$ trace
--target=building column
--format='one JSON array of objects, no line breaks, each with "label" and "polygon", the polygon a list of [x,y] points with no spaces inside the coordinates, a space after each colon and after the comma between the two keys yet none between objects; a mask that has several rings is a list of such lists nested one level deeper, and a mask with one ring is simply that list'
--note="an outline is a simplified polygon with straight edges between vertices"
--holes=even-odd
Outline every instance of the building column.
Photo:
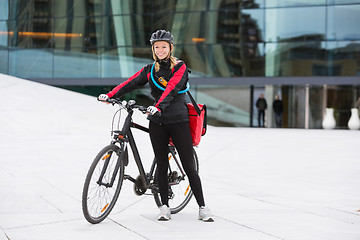
[{"label": "building column", "polygon": [[310,109],[309,102],[309,84],[306,84],[305,89],[305,117],[304,121],[305,119],[305,125],[304,123],[305,129],[309,129],[309,116],[310,112],[308,111],[310,111],[309,107]]},{"label": "building column", "polygon": [[[118,16],[114,15],[116,16],[112,16],[116,38],[116,42],[117,46],[125,46],[132,45],[132,34],[130,34],[132,31],[130,24],[130,21],[123,20],[128,16]],[[126,77],[130,76],[133,72],[133,65],[134,65],[133,61],[128,61],[127,58],[133,54],[131,54],[132,48],[126,47],[118,47],[118,55],[120,72],[122,77]],[[129,4],[121,4],[121,1],[111,0],[110,2],[113,13],[129,12]]]},{"label": "building column", "polygon": [[264,96],[267,103],[266,118],[266,127],[271,128],[273,127],[273,116],[272,105],[274,97],[276,93],[274,85],[266,85],[265,88],[265,96]]}]

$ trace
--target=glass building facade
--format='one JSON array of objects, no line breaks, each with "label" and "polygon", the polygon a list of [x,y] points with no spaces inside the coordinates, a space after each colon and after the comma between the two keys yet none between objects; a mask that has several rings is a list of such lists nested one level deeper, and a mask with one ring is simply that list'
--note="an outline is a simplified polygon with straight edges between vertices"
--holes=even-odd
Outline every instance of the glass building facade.
[{"label": "glass building facade", "polygon": [[[183,0],[0,0],[0,73],[6,74],[45,83],[84,91],[91,88],[94,95],[122,82],[152,60],[149,38],[156,29],[170,30],[175,37],[173,55],[185,61],[192,71],[190,76],[191,90],[198,100],[208,105],[210,122],[217,125],[240,126],[256,126],[257,113],[254,104],[259,94],[264,92],[268,103],[267,126],[274,127],[272,101],[277,93],[284,102],[283,126],[298,128],[320,128],[325,108],[334,108],[338,128],[346,128],[350,112],[360,94],[360,0]],[[138,91],[136,97],[149,96],[149,89],[145,88]]]}]

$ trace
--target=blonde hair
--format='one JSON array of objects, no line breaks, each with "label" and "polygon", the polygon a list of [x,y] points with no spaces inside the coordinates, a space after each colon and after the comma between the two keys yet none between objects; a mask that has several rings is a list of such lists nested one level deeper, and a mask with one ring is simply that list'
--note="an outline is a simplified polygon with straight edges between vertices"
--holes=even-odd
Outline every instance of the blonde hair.
[{"label": "blonde hair", "polygon": [[[173,44],[170,44],[170,50],[169,55],[165,58],[169,58],[170,60],[170,69],[171,69],[177,64],[178,60],[176,57],[171,56],[171,55],[173,48]],[[160,67],[160,65],[158,61],[158,57],[156,55],[154,50],[154,46],[153,44],[152,49],[153,58],[155,61],[155,70],[156,72],[159,71]]]}]

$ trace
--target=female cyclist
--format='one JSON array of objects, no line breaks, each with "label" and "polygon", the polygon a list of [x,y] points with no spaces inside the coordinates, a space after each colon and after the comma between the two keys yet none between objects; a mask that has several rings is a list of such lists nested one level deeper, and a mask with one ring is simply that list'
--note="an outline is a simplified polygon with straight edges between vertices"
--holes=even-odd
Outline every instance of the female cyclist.
[{"label": "female cyclist", "polygon": [[199,219],[205,221],[214,221],[209,209],[205,205],[200,178],[196,170],[194,162],[192,148],[192,139],[189,127],[189,117],[185,97],[185,91],[187,86],[188,76],[188,70],[186,64],[171,55],[173,50],[173,36],[170,32],[163,30],[158,30],[152,34],[150,41],[152,48],[153,58],[155,62],[144,67],[126,81],[117,86],[107,94],[102,94],[97,98],[103,102],[110,98],[114,97],[118,98],[135,89],[149,83],[151,90],[151,94],[155,100],[154,106],[147,107],[149,123],[149,133],[154,153],[157,161],[158,175],[157,180],[162,203],[158,220],[168,220],[172,217],[168,201],[168,178],[167,174],[168,164],[168,157],[167,146],[171,138],[179,154],[182,164],[190,182],[190,186],[193,192],[199,207]]}]

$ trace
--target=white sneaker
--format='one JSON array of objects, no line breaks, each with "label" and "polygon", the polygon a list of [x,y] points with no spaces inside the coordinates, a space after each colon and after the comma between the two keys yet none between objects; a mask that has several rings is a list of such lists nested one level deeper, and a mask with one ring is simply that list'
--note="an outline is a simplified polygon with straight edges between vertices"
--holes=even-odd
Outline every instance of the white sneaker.
[{"label": "white sneaker", "polygon": [[164,205],[163,204],[160,208],[159,206],[160,212],[158,216],[158,220],[161,221],[169,221],[167,220],[171,219],[171,210],[168,206]]},{"label": "white sneaker", "polygon": [[214,220],[209,208],[203,206],[199,208],[199,220],[201,220],[205,222],[213,222]]}]

